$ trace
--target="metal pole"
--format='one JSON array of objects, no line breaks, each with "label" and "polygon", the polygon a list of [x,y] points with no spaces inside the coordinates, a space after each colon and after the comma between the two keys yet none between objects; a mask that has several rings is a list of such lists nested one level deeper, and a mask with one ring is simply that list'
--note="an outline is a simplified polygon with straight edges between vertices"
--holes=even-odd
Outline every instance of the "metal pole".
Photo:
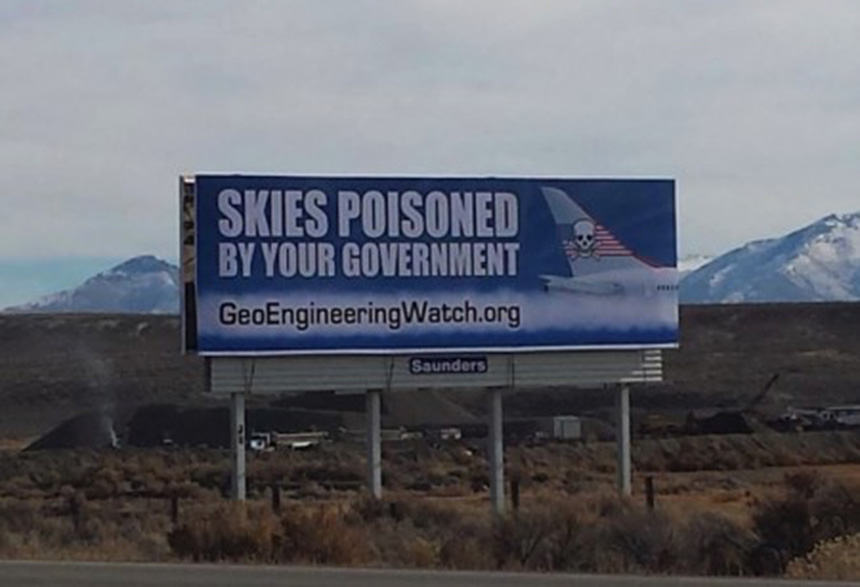
[{"label": "metal pole", "polygon": [[366,439],[368,474],[368,485],[371,495],[374,499],[381,499],[382,495],[381,443],[381,392],[377,390],[369,390],[366,394]]},{"label": "metal pole", "polygon": [[628,497],[632,494],[631,473],[630,419],[630,407],[629,386],[619,386],[617,400],[617,427],[616,432],[618,464],[618,487],[621,497]]},{"label": "metal pole", "polygon": [[231,395],[231,438],[232,460],[232,487],[231,496],[234,501],[246,501],[246,464],[245,441],[246,434],[245,415],[245,399],[244,394],[235,393]]},{"label": "metal pole", "polygon": [[502,389],[492,389],[489,393],[489,424],[488,447],[490,471],[490,497],[493,514],[502,515],[505,509],[504,468],[503,433]]}]

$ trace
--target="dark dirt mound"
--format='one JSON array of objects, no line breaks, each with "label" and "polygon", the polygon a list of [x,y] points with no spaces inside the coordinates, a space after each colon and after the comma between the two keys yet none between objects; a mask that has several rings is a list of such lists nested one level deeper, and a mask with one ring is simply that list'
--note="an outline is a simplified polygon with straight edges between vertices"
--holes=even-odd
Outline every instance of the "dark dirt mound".
[{"label": "dark dirt mound", "polygon": [[[163,446],[166,442],[180,446],[193,446],[226,447],[230,445],[230,419],[229,409],[225,407],[203,409],[185,408],[169,405],[146,406],[136,411],[129,421],[127,427],[127,442],[129,446],[142,447]],[[334,434],[345,424],[338,413],[271,408],[253,408],[246,411],[246,424],[248,432],[258,431],[290,433],[312,430],[324,431]]]},{"label": "dark dirt mound", "polygon": [[[466,408],[442,393],[430,390],[413,392],[403,392],[383,396],[381,408],[384,427],[418,427],[445,424],[468,424],[477,422],[476,417]],[[272,406],[284,408],[301,409],[359,415],[362,419],[366,408],[364,394],[337,394],[333,392],[319,392],[278,399],[272,402]],[[353,422],[357,419],[351,417],[349,422]]]},{"label": "dark dirt mound", "polygon": [[391,427],[401,426],[410,427],[418,427],[451,424],[473,424],[479,422],[474,414],[438,392],[429,390],[425,391],[393,394],[383,398],[383,425]]},{"label": "dark dirt mound", "polygon": [[114,429],[114,423],[112,417],[102,412],[87,412],[67,420],[28,446],[26,450],[70,449],[79,448],[88,448],[97,449],[118,447],[118,437]]},{"label": "dark dirt mound", "polygon": [[[107,448],[119,445],[133,447],[158,447],[167,445],[192,447],[205,446],[216,448],[230,447],[229,409],[225,407],[211,408],[185,408],[174,405],[151,405],[135,410],[126,421],[115,421],[99,412],[87,412],[65,421],[29,446],[27,450],[86,448]],[[343,418],[337,413],[271,408],[253,408],[246,411],[248,431],[274,431],[286,433],[314,430],[325,431],[335,434],[344,426]]]},{"label": "dark dirt mound", "polygon": [[197,357],[180,355],[179,350],[179,321],[177,317],[121,315],[22,315],[0,314],[0,436],[22,436],[42,433],[73,415],[87,410],[100,411],[106,404],[122,411],[150,403],[204,402],[203,388],[204,378],[203,361]]}]

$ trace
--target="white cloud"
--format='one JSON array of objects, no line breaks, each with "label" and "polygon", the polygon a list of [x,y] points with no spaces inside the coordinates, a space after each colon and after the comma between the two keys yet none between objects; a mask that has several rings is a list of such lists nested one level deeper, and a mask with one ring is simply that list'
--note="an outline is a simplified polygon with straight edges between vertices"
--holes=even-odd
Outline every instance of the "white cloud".
[{"label": "white cloud", "polygon": [[105,2],[7,2],[0,10],[0,164],[0,199],[0,256],[127,255],[149,252],[172,257],[176,248],[176,177],[182,170],[313,173],[399,173],[678,177],[682,250],[718,252],[754,238],[778,234],[829,213],[857,210],[856,162],[860,159],[860,94],[855,83],[860,65],[860,5],[853,1],[661,0],[637,3],[618,1],[412,1],[172,2],[123,3]]}]

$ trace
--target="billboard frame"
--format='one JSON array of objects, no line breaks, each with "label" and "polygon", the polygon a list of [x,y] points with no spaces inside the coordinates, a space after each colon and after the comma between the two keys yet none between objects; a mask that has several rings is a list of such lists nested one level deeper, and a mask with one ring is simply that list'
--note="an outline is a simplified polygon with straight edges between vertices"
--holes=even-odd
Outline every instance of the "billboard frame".
[{"label": "billboard frame", "polygon": [[[512,292],[522,292],[528,305],[520,306],[520,302],[512,303],[517,311],[530,312],[526,315],[530,321],[526,330],[521,330],[518,324],[514,326],[508,325],[508,329],[504,328],[500,320],[498,328],[490,329],[482,319],[478,318],[477,328],[472,328],[472,322],[465,326],[456,326],[446,321],[444,327],[430,327],[420,321],[422,330],[411,330],[403,334],[398,330],[388,330],[374,322],[322,322],[327,326],[323,329],[311,327],[314,333],[308,338],[307,334],[312,330],[301,330],[294,321],[276,328],[266,321],[257,326],[250,326],[258,322],[242,322],[238,319],[230,323],[226,322],[222,315],[225,305],[231,306],[236,313],[241,312],[262,316],[265,312],[269,312],[270,303],[278,307],[271,312],[288,315],[291,320],[301,312],[311,312],[317,315],[332,316],[343,311],[353,312],[358,311],[360,317],[367,316],[368,308],[362,307],[367,303],[372,306],[377,303],[370,311],[376,313],[382,311],[381,305],[385,306],[384,310],[389,310],[388,305],[392,303],[392,299],[384,298],[380,299],[381,292],[397,293],[396,300],[404,305],[412,304],[421,297],[419,292],[424,293],[420,286],[415,285],[407,281],[407,285],[403,285],[405,277],[399,277],[397,273],[379,282],[383,285],[375,285],[357,298],[355,304],[350,293],[348,305],[345,309],[339,306],[343,301],[343,296],[337,297],[335,303],[330,299],[320,302],[319,297],[332,296],[341,289],[331,289],[333,280],[324,278],[302,278],[298,290],[289,289],[291,293],[289,298],[279,297],[277,293],[271,294],[279,291],[278,283],[288,284],[289,279],[281,277],[276,280],[272,280],[272,275],[268,273],[264,276],[258,265],[262,265],[261,246],[257,246],[256,252],[253,253],[254,267],[249,274],[245,274],[243,279],[222,277],[220,272],[213,273],[217,268],[212,261],[207,262],[205,273],[203,264],[196,262],[190,264],[190,269],[186,267],[187,263],[183,262],[183,283],[193,282],[193,287],[186,288],[188,296],[193,294],[193,298],[183,302],[183,307],[195,312],[194,316],[186,315],[187,330],[192,330],[192,321],[194,333],[193,340],[188,339],[187,350],[205,356],[292,356],[325,355],[333,356],[340,355],[405,355],[419,353],[439,353],[443,352],[460,353],[524,353],[548,351],[548,352],[606,350],[672,349],[678,347],[677,330],[677,283],[678,277],[676,265],[654,265],[646,259],[635,252],[618,253],[618,249],[626,249],[621,243],[615,242],[606,246],[616,248],[604,253],[603,259],[599,258],[595,259],[602,262],[593,266],[601,269],[589,269],[581,268],[576,271],[586,271],[583,277],[562,278],[554,275],[534,275],[535,279],[539,278],[545,282],[544,290],[548,292],[557,290],[566,293],[572,288],[574,289],[586,287],[585,293],[578,290],[572,293],[584,295],[572,305],[562,296],[552,296],[546,299],[555,305],[563,304],[554,310],[563,311],[562,316],[568,316],[571,312],[570,308],[575,312],[583,312],[577,308],[584,308],[583,304],[590,304],[592,308],[595,300],[600,300],[600,304],[604,304],[603,293],[597,295],[588,288],[601,287],[614,287],[619,285],[613,280],[621,278],[612,278],[613,282],[608,286],[603,282],[596,285],[591,281],[586,281],[593,278],[587,271],[601,272],[610,266],[614,267],[625,259],[619,259],[618,255],[627,255],[631,263],[637,263],[637,270],[644,271],[652,270],[668,272],[660,274],[659,283],[654,276],[643,278],[649,283],[645,287],[654,290],[655,286],[653,282],[657,282],[656,289],[658,297],[652,292],[643,298],[641,293],[636,293],[636,287],[644,287],[641,285],[633,286],[629,289],[630,297],[626,294],[621,298],[612,296],[605,298],[605,304],[613,304],[596,314],[608,316],[604,319],[616,321],[615,314],[622,315],[622,311],[615,312],[619,308],[625,308],[623,313],[627,318],[622,319],[621,327],[611,326],[586,326],[592,321],[578,322],[579,318],[568,318],[568,323],[572,326],[565,326],[562,330],[558,330],[557,322],[549,321],[549,326],[537,326],[533,321],[535,316],[543,316],[543,298],[538,300],[534,292],[534,285],[529,285],[528,295],[520,288],[525,286],[520,284],[522,279],[532,279],[531,273],[536,273],[533,269],[528,272],[524,268],[522,278],[516,277],[516,285],[510,286]],[[338,220],[326,220],[329,226],[340,222],[340,198],[342,193],[351,193],[338,191],[339,183],[324,183],[327,182],[394,181],[409,185],[408,182],[414,182],[418,185],[426,184],[422,189],[429,189],[428,196],[443,193],[438,191],[432,191],[437,182],[470,182],[484,185],[478,182],[495,182],[513,191],[509,193],[516,201],[531,202],[532,209],[528,226],[536,226],[535,222],[540,221],[540,234],[548,232],[542,223],[549,221],[558,222],[559,215],[575,213],[563,207],[566,205],[578,211],[576,213],[589,214],[581,209],[578,203],[559,189],[552,187],[538,187],[545,185],[568,185],[562,182],[574,183],[568,188],[572,189],[576,187],[576,182],[599,185],[599,189],[593,187],[589,189],[602,190],[611,190],[613,182],[618,182],[621,198],[627,197],[628,190],[639,199],[639,206],[651,199],[651,189],[658,196],[657,201],[661,202],[660,214],[665,214],[667,210],[671,210],[673,221],[675,216],[675,187],[674,180],[654,178],[612,180],[608,179],[539,178],[495,177],[425,177],[392,177],[386,176],[375,178],[364,176],[255,176],[220,174],[208,174],[199,176],[183,176],[181,183],[181,188],[185,194],[185,201],[189,200],[187,194],[191,194],[192,205],[184,208],[191,208],[195,224],[201,219],[206,220],[207,230],[201,230],[201,226],[193,225],[192,230],[195,239],[193,255],[198,257],[203,249],[209,257],[210,254],[219,255],[219,251],[212,248],[215,244],[228,247],[235,246],[229,237],[218,236],[218,232],[212,224],[215,218],[221,218],[218,223],[226,222],[227,216],[212,216],[212,214],[225,214],[221,206],[221,197],[227,190],[238,196],[242,186],[248,185],[257,186],[261,185],[268,186],[270,181],[272,186],[283,187],[280,182],[285,182],[285,186],[293,185],[293,182],[312,181],[323,182],[319,185],[337,196],[332,198],[331,207],[326,213]],[[473,300],[477,300],[478,311],[497,310],[493,303],[487,303],[505,298],[494,292],[502,290],[498,288],[508,288],[509,279],[496,277],[494,281],[487,281],[492,289],[486,290],[490,294],[476,294],[476,290],[470,288],[475,286],[464,286],[464,290],[457,287],[453,290],[435,288],[434,292],[444,291],[449,292],[456,300],[461,301],[466,305],[470,305]],[[206,198],[207,207],[203,207],[198,201],[198,182],[202,178],[209,182],[209,193],[214,195],[221,184],[235,186],[236,189],[231,188],[218,191],[219,201],[216,211],[214,199]],[[246,237],[247,244],[253,248],[255,242],[270,246],[265,243],[272,243],[271,247],[301,244],[306,241],[300,239],[295,241],[290,238],[285,237],[279,240],[273,236],[265,237],[259,235],[254,237]],[[644,312],[633,312],[629,306],[615,306],[620,303],[624,304],[628,302],[612,301],[617,300],[631,299],[644,305],[645,311],[644,315],[649,316],[648,320],[649,326],[644,326],[639,322],[640,318],[635,318],[636,322],[630,323],[622,320],[629,320],[634,316],[641,316]],[[331,245],[337,247],[343,245],[338,239],[341,234],[329,234],[335,230],[332,228],[318,239],[318,243],[307,240],[308,244],[335,244]],[[677,261],[677,256],[675,240],[677,232],[677,228],[673,222],[671,227],[672,233],[671,237],[673,261]],[[561,251],[561,242],[557,236],[540,245]],[[332,275],[337,288],[343,288],[346,283],[353,283],[338,273]],[[376,245],[376,241],[365,236],[346,244]],[[531,231],[532,236],[514,236],[517,246],[529,242],[527,238],[534,238],[534,227]],[[551,196],[562,199],[562,211],[558,212],[553,208]],[[438,302],[437,292],[429,296],[424,296],[422,302],[426,305],[429,299],[432,305]],[[332,265],[338,265],[336,271],[341,271],[340,265],[347,262],[339,256],[344,252],[337,248],[337,261]],[[447,236],[438,240],[440,247],[449,245],[456,246]],[[358,277],[354,284],[360,284],[363,288],[365,283],[375,283],[364,277]],[[419,242],[414,243],[407,238],[403,243],[419,246],[428,246]],[[308,302],[299,302],[297,296],[309,299],[311,308],[306,307]],[[661,306],[647,305],[657,303],[652,300],[656,297],[663,301]],[[398,287],[407,287],[407,295],[403,297]],[[317,289],[312,285],[316,281],[323,284],[322,289]],[[664,295],[668,288],[669,292],[674,290],[673,298]],[[573,276],[573,261],[569,257],[566,261],[572,265],[570,270]],[[251,299],[260,298],[265,303],[261,305]],[[580,259],[576,262],[584,263],[585,255],[580,254]],[[360,327],[354,327],[342,326],[346,324],[360,324]],[[467,340],[456,334],[462,331],[466,335]],[[582,338],[578,338],[584,333],[601,333],[605,334],[590,334]],[[659,314],[649,314],[649,312],[657,312],[656,307],[660,307]],[[287,338],[280,338],[279,328]],[[543,190],[543,193],[531,194],[535,190]],[[242,236],[232,238],[239,238],[238,244],[242,245]],[[621,273],[630,273],[630,269],[626,268]],[[261,188],[260,194],[270,192]],[[556,224],[554,231],[564,225]],[[439,278],[425,278],[437,282]],[[670,309],[674,305],[674,319]],[[571,339],[568,333],[574,334],[575,340]],[[398,246],[399,241],[394,241],[392,246]],[[375,336],[380,342],[370,341]],[[522,197],[522,193],[535,197]],[[671,194],[671,207],[667,199]],[[663,238],[659,242],[665,242],[669,237]],[[542,213],[535,216],[535,209]],[[427,345],[421,345],[421,341],[427,341]],[[618,274],[620,272],[613,269],[612,273]],[[547,318],[541,317],[540,320],[546,322]],[[521,193],[516,191],[519,189],[527,191]],[[664,222],[667,232],[669,224]],[[216,312],[214,304],[219,304]],[[391,308],[392,312],[401,308]],[[410,320],[410,328],[415,327]],[[667,250],[664,244],[661,250]],[[572,258],[577,261],[575,253]],[[503,182],[511,182],[510,186]],[[273,206],[271,214],[275,214]],[[463,246],[469,245],[468,240]],[[660,332],[656,337],[653,333]],[[596,194],[591,194],[593,200]],[[562,253],[552,253],[560,256]],[[272,187],[271,192],[277,191]],[[453,192],[453,196],[460,192]],[[552,218],[548,215],[552,211]],[[596,253],[593,257],[600,257]],[[594,316],[593,312],[587,316]],[[526,204],[517,204],[522,207]],[[209,211],[204,213],[203,208]],[[341,326],[332,326],[339,323]],[[393,280],[389,285],[388,280]],[[658,235],[664,233],[658,231]],[[501,283],[498,279],[504,279]],[[283,301],[289,301],[285,305]],[[232,209],[234,213],[237,209]],[[255,209],[255,213],[260,212]],[[384,240],[379,242],[389,242]],[[302,332],[301,336],[297,332]],[[388,288],[392,288],[389,292]],[[534,306],[537,302],[538,306]]]}]

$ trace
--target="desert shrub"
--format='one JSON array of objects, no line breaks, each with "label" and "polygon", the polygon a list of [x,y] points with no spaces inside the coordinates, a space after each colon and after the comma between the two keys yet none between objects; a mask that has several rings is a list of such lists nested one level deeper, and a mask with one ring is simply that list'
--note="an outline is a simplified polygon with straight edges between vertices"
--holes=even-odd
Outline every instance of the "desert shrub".
[{"label": "desert shrub", "polygon": [[11,558],[74,558],[86,560],[163,560],[169,553],[164,533],[167,516],[159,516],[142,504],[136,509],[117,502],[88,502],[82,497],[84,493],[65,486],[61,497],[49,500],[0,500],[0,556]]},{"label": "desert shrub", "polygon": [[397,523],[408,519],[418,529],[434,532],[442,528],[455,526],[459,520],[460,514],[455,507],[440,504],[431,500],[402,498],[387,498],[379,500],[368,497],[364,497],[355,502],[350,512],[353,516],[357,516],[361,523],[373,523],[385,518],[389,518]]},{"label": "desert shrub", "polygon": [[370,557],[369,538],[360,528],[347,524],[340,509],[332,506],[319,506],[315,507],[295,506],[290,508],[282,515],[277,556],[278,560],[319,564],[354,565],[366,562]]},{"label": "desert shrub", "polygon": [[230,484],[230,471],[226,464],[214,464],[204,463],[193,467],[190,473],[190,477],[192,481],[202,487],[207,489],[220,491],[224,487]]},{"label": "desert shrub", "polygon": [[686,569],[697,569],[702,566],[685,563],[682,542],[678,537],[681,531],[674,519],[661,512],[651,512],[624,500],[609,496],[581,497],[577,500],[544,498],[540,503],[510,514],[498,521],[492,528],[493,559],[497,568],[546,571],[591,572],[646,572],[663,573]]},{"label": "desert shrub", "polygon": [[550,506],[553,520],[551,530],[543,542],[540,557],[546,570],[563,571],[586,571],[593,567],[593,549],[589,543],[588,520],[589,513],[583,508],[582,504],[564,502]]},{"label": "desert shrub", "polygon": [[756,545],[756,537],[752,532],[720,515],[708,512],[693,515],[683,528],[679,541],[683,571],[698,575],[719,576],[723,575],[734,576],[746,575],[750,573],[750,556]]},{"label": "desert shrub", "polygon": [[365,477],[364,472],[357,467],[351,464],[344,464],[337,462],[330,463],[309,463],[296,467],[293,474],[296,479],[318,482],[329,482],[352,483],[359,484],[363,482]]},{"label": "desert shrub", "polygon": [[360,529],[346,523],[338,508],[327,506],[310,507],[297,505],[289,508],[277,517],[266,504],[246,504],[222,503],[201,512],[169,533],[168,540],[173,552],[180,557],[201,561],[260,561],[347,565],[364,563],[369,557],[369,540]]},{"label": "desert shrub", "polygon": [[397,508],[400,502],[389,499],[376,499],[368,495],[359,498],[354,504],[349,513],[354,519],[353,521],[359,523],[372,523],[392,514]]},{"label": "desert shrub", "polygon": [[427,533],[415,527],[411,520],[407,519],[396,520],[390,517],[382,517],[373,522],[370,532],[372,536],[372,559],[379,561],[384,561],[385,566],[396,567],[419,568],[434,568],[439,566],[440,552],[440,543]]},{"label": "desert shrub", "polygon": [[57,471],[49,470],[34,470],[29,473],[29,480],[33,486],[43,492],[49,492],[56,491],[61,482],[61,476]]},{"label": "desert shrub", "polygon": [[449,569],[488,570],[498,567],[498,561],[494,559],[492,549],[488,547],[492,542],[492,534],[491,525],[487,519],[465,517],[459,519],[455,524],[439,529],[436,540],[438,541],[438,566]]},{"label": "desert shrub", "polygon": [[636,509],[633,503],[630,499],[619,498],[614,492],[600,494],[588,504],[590,509],[594,511],[597,516],[601,518],[610,518],[634,511]]},{"label": "desert shrub", "polygon": [[201,515],[195,516],[169,533],[168,541],[173,552],[183,558],[188,558],[198,561],[220,561],[271,560],[273,556],[276,531],[278,527],[277,521],[268,508],[245,504],[222,503]]},{"label": "desert shrub", "polygon": [[541,508],[530,511],[517,512],[498,520],[494,527],[493,536],[493,551],[497,568],[529,569],[539,565],[541,555],[555,524],[552,514],[547,508]]},{"label": "desert shrub", "polygon": [[840,483],[829,482],[821,485],[812,496],[813,513],[816,517],[817,538],[824,539],[860,532],[860,495],[857,490]]},{"label": "desert shrub", "polygon": [[473,492],[484,492],[490,485],[489,474],[484,471],[472,470],[469,474],[468,480],[470,488]]},{"label": "desert shrub", "polygon": [[456,527],[461,520],[461,514],[455,507],[443,505],[435,502],[420,500],[408,500],[397,502],[391,511],[397,517],[409,519],[418,529],[435,531],[441,528]]},{"label": "desert shrub", "polygon": [[122,492],[122,479],[121,472],[114,469],[108,469],[106,468],[94,473],[88,486],[83,490],[88,499],[106,499],[119,496]]},{"label": "desert shrub", "polygon": [[550,478],[548,474],[544,472],[537,472],[530,477],[532,481],[539,484],[549,482]]},{"label": "desert shrub", "polygon": [[7,498],[4,498],[0,500],[0,529],[8,533],[19,533],[34,527],[42,516],[41,508],[39,502]]},{"label": "desert shrub", "polygon": [[766,554],[774,561],[765,568],[761,560],[756,562],[756,570],[760,573],[782,573],[787,563],[792,559],[804,556],[812,551],[816,544],[844,535],[860,531],[860,497],[843,485],[822,480],[815,472],[785,476],[785,496],[768,499],[759,504],[753,515],[754,530],[759,538],[758,555]]},{"label": "desert shrub", "polygon": [[662,512],[655,512],[634,508],[622,508],[608,515],[596,529],[596,541],[599,546],[595,558],[596,570],[600,572],[645,572],[664,573],[673,570],[679,563],[679,551],[678,542],[675,538],[675,529],[671,519]]},{"label": "desert shrub", "polygon": [[758,574],[771,574],[781,572],[781,567],[791,558],[803,555],[810,551],[814,545],[812,525],[813,521],[808,500],[792,497],[784,500],[771,500],[761,505],[754,515],[753,521],[755,530],[759,537],[760,543],[757,549],[756,558],[765,557],[772,560],[757,560],[755,566]]},{"label": "desert shrub", "polygon": [[860,534],[849,535],[818,543],[812,552],[804,557],[795,558],[787,565],[786,576],[790,578],[810,580],[814,579],[827,580],[860,581]]},{"label": "desert shrub", "polygon": [[455,569],[492,569],[496,567],[492,557],[490,521],[482,507],[478,514],[465,507],[448,502],[402,498],[375,500],[367,498],[359,499],[345,518],[349,523],[366,528],[373,540],[374,557],[386,565],[416,567],[439,567]]}]

